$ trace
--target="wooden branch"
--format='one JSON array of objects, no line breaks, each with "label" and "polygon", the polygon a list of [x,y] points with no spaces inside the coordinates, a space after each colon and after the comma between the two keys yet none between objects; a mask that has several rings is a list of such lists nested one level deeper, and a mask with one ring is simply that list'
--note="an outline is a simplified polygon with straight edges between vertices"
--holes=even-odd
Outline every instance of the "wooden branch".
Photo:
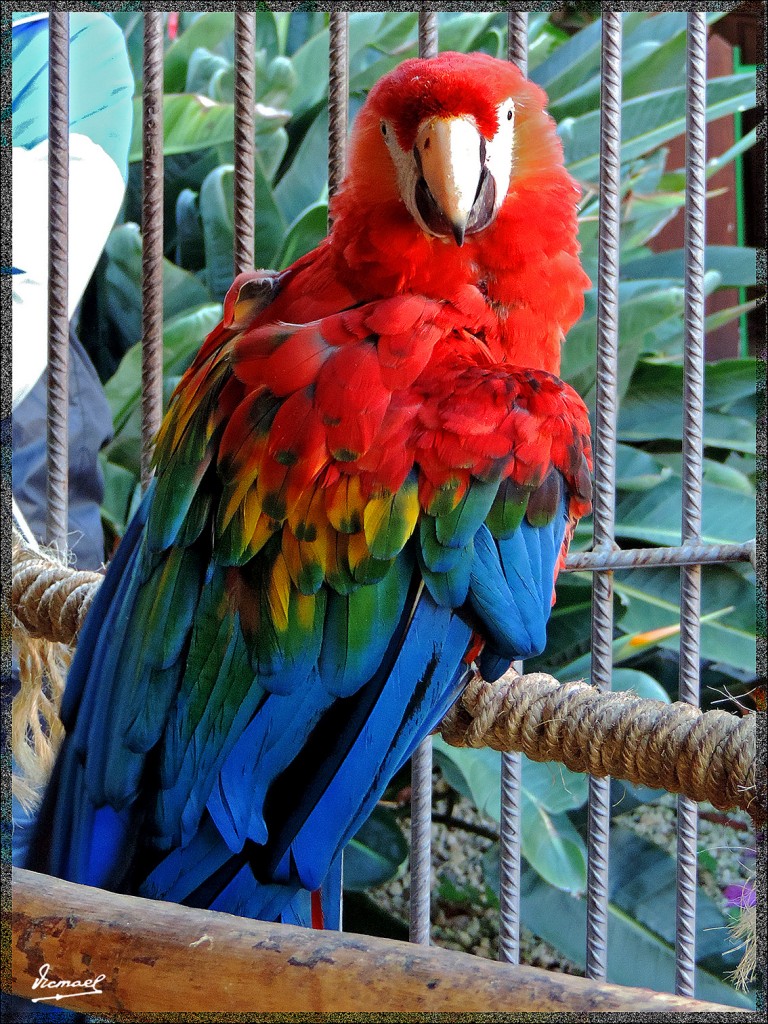
[{"label": "wooden branch", "polygon": [[14,868],[12,924],[14,994],[30,998],[75,992],[75,988],[32,987],[45,963],[48,981],[85,982],[99,978],[100,994],[69,997],[56,1004],[85,1012],[142,1017],[153,1012],[335,1013],[340,1012],[575,1012],[586,1015],[596,1012],[664,1013],[669,1012],[744,1012],[733,1008],[640,989],[608,985],[528,967],[514,967],[447,950],[346,933],[322,932],[258,922],[213,912],[115,894]]}]

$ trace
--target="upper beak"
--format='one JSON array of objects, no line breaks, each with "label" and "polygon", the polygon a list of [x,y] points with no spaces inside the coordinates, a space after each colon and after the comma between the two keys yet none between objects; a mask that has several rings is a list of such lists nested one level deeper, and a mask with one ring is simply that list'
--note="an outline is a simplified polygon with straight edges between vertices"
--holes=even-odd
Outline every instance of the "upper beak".
[{"label": "upper beak", "polygon": [[418,133],[414,148],[414,155],[424,180],[438,208],[433,214],[441,214],[459,246],[463,244],[464,236],[473,206],[478,194],[483,165],[484,140],[471,120],[461,117],[434,118],[423,124]]}]

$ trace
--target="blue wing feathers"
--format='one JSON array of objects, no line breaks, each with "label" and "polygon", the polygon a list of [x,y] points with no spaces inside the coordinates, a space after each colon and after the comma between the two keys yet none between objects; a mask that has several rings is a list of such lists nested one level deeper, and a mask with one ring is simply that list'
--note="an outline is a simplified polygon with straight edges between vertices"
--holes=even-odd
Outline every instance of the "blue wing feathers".
[{"label": "blue wing feathers", "polygon": [[[473,631],[458,610],[466,601],[487,640],[479,665],[485,678],[497,678],[514,658],[531,656],[543,647],[551,600],[552,579],[567,524],[565,497],[552,522],[534,527],[527,519],[500,540],[483,524],[494,499],[493,486],[476,483],[456,512],[438,519],[424,516],[420,532],[378,581],[343,593],[319,590],[310,627],[303,612],[301,643],[296,630],[259,637],[257,657],[228,601],[228,573],[243,571],[209,562],[210,548],[202,533],[192,546],[158,549],[173,531],[158,519],[149,545],[145,528],[154,496],[151,488],[118,550],[84,628],[67,690],[66,709],[72,735],[60,758],[40,816],[50,830],[49,850],[31,857],[30,865],[80,881],[249,916],[308,925],[311,916],[306,890],[321,887],[326,927],[338,926],[341,852],[375,805],[388,781],[425,735],[435,728],[465,684],[469,669],[463,661]],[[257,602],[263,596],[257,568],[245,581]]]}]

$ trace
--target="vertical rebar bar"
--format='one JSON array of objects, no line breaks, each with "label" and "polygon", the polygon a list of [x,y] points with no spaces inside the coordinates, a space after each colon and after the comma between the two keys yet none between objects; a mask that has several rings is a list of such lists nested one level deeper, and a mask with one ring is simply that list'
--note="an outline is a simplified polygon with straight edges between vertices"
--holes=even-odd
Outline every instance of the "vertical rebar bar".
[{"label": "vertical rebar bar", "polygon": [[510,963],[519,963],[520,957],[521,807],[522,779],[522,767],[521,754],[502,754],[501,765],[500,864],[500,907],[499,960]]},{"label": "vertical rebar bar", "polygon": [[[596,550],[610,549],[614,542],[618,343],[618,288],[619,266],[621,97],[621,14],[605,10],[602,26],[597,325],[597,370],[595,428],[595,484],[593,545]],[[586,973],[592,979],[604,979],[607,973],[608,879],[610,804],[610,779],[589,778]],[[593,576],[591,683],[600,690],[610,690],[612,673],[613,609],[613,572],[601,571]]]},{"label": "vertical rebar bar", "polygon": [[[409,934],[410,941],[422,944],[430,943],[431,858],[432,794],[432,741],[428,736],[416,749],[411,760],[412,798],[410,840],[410,879]],[[418,34],[419,56],[432,57],[438,53],[437,24],[437,13],[420,12],[418,22]]]},{"label": "vertical rebar bar", "polygon": [[[692,11],[688,16],[686,105],[685,295],[684,393],[683,398],[682,542],[700,541],[702,516],[703,419],[704,377],[704,272],[706,173],[706,15]],[[695,938],[698,816],[696,803],[681,796],[678,800],[676,950],[676,990],[679,995],[693,996],[695,984]],[[700,610],[701,566],[689,566],[681,569],[680,622],[680,661],[679,698],[696,706],[699,702],[700,658]]]},{"label": "vertical rebar bar", "polygon": [[[499,848],[500,856],[500,904],[499,959],[511,963],[519,963],[520,949],[521,809],[522,759],[519,753],[503,753],[501,757],[501,803]],[[527,71],[527,30],[528,18],[526,12],[508,12],[508,59],[516,64],[524,75]],[[514,668],[519,672],[523,671],[522,662],[516,662]]]},{"label": "vertical rebar bar", "polygon": [[151,461],[154,439],[162,418],[163,275],[163,16],[160,12],[146,11],[144,15],[143,100],[142,287],[142,328],[141,481],[143,490],[148,486],[152,475]]},{"label": "vertical rebar bar", "polygon": [[438,16],[436,12],[423,11],[418,14],[418,40],[419,56],[429,58],[437,55],[438,51]]},{"label": "vertical rebar bar", "polygon": [[527,74],[528,42],[528,16],[526,12],[510,11],[508,15],[508,60],[516,65],[525,76]]},{"label": "vertical rebar bar", "polygon": [[430,941],[431,863],[432,776],[433,755],[431,738],[427,737],[414,751],[411,761],[411,777],[412,793],[411,810],[410,867],[409,938],[411,942],[428,945]]},{"label": "vertical rebar bar", "polygon": [[344,177],[346,165],[348,114],[349,68],[348,12],[342,11],[332,11],[330,15],[329,34],[329,178],[329,197],[333,196]]},{"label": "vertical rebar bar", "polygon": [[255,212],[254,208],[255,182],[255,14],[241,9],[238,5],[235,11],[234,37],[235,43],[235,55],[234,72],[235,76],[234,185],[234,271],[236,275],[254,267]]},{"label": "vertical rebar bar", "polygon": [[63,551],[67,548],[68,520],[69,433],[68,428],[69,384],[68,248],[69,218],[69,13],[52,9],[49,16],[49,42],[48,207],[49,211],[48,296],[47,439],[47,485],[46,540]]}]

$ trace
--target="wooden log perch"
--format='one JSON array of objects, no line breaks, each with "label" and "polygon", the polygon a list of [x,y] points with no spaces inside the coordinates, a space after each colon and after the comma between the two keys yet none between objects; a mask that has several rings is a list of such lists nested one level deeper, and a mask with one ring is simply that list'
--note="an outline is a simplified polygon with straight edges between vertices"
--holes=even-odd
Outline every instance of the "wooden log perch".
[{"label": "wooden log perch", "polygon": [[115,894],[14,868],[12,923],[12,993],[28,998],[73,993],[75,987],[32,987],[42,969],[48,981],[97,982],[98,994],[72,996],[56,1003],[69,1009],[144,1019],[147,1013],[275,1013],[398,1012],[461,1013],[514,1012],[634,1013],[745,1012],[726,1006],[640,989],[600,983],[530,967],[515,967],[444,949],[345,933],[316,931],[261,922],[171,904]]}]

